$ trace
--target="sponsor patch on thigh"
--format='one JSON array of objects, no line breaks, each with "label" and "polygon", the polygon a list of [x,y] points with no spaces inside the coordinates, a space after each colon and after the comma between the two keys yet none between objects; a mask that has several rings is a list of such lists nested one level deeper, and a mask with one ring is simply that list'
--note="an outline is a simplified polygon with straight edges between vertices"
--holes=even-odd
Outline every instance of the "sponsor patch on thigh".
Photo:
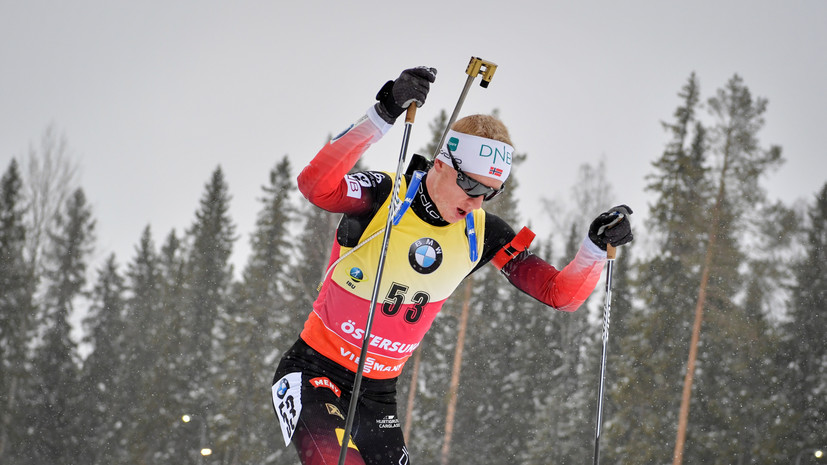
[{"label": "sponsor patch on thigh", "polygon": [[301,372],[294,372],[286,375],[276,382],[272,387],[272,394],[274,407],[279,421],[284,438],[286,446],[289,446],[292,436],[295,431],[297,422],[302,410],[301,396],[302,382],[302,376]]}]

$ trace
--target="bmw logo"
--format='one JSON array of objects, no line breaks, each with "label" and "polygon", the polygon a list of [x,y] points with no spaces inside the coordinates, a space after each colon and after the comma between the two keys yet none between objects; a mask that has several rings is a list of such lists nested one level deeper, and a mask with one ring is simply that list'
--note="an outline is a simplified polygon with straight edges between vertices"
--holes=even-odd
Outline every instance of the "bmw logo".
[{"label": "bmw logo", "polygon": [[441,246],[434,239],[428,238],[422,238],[411,244],[409,251],[409,262],[413,269],[422,274],[429,274],[436,270],[441,264],[443,257]]},{"label": "bmw logo", "polygon": [[279,384],[279,386],[277,390],[277,395],[280,399],[284,397],[290,386],[288,381],[286,380],[288,379],[282,379]]}]

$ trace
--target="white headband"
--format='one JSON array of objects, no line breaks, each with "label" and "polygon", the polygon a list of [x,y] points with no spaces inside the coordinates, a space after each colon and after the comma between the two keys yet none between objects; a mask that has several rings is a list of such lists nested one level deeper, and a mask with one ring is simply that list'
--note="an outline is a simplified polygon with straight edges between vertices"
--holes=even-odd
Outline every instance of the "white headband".
[{"label": "white headband", "polygon": [[510,174],[512,161],[513,147],[503,142],[449,130],[447,134],[445,145],[441,148],[437,158],[453,167],[451,160],[448,156],[448,148],[452,155],[457,161],[461,170],[468,173],[482,176],[504,182]]}]

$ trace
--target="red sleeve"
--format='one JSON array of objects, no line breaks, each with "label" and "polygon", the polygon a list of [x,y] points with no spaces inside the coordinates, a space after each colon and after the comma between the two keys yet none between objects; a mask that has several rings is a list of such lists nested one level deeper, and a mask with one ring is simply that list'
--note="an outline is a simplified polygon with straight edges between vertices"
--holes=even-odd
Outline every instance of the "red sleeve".
[{"label": "red sleeve", "polygon": [[378,126],[375,120],[382,121],[371,115],[372,107],[369,112],[339,136],[333,139],[322,148],[298,176],[298,189],[313,204],[328,211],[339,213],[352,213],[360,211],[372,203],[372,199],[368,198],[369,194],[356,179],[348,179],[346,176],[369,146],[382,137],[390,125]]},{"label": "red sleeve", "polygon": [[586,238],[574,259],[560,271],[540,258],[530,253],[524,253],[505,265],[502,270],[512,284],[519,289],[540,301],[558,310],[570,312],[575,311],[591,294],[600,279],[606,258],[605,252],[600,249]]}]

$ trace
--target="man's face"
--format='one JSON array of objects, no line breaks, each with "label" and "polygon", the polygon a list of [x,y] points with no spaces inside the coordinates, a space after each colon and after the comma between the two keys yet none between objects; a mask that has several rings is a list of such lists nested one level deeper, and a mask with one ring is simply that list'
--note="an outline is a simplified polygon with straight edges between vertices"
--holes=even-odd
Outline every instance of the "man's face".
[{"label": "man's face", "polygon": [[[451,224],[464,219],[467,214],[476,209],[481,208],[483,201],[482,196],[476,197],[470,197],[456,183],[457,171],[452,167],[440,160],[436,160],[426,179],[428,191],[438,210],[443,219]],[[503,183],[483,176],[465,173],[467,176],[495,189],[500,189]]]}]

